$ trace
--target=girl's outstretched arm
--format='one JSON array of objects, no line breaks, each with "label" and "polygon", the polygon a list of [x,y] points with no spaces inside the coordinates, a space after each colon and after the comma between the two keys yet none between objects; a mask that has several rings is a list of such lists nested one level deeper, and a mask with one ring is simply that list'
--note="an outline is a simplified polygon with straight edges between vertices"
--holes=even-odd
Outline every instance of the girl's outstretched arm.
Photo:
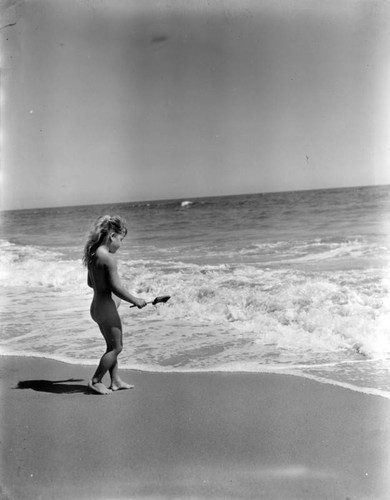
[{"label": "girl's outstretched arm", "polygon": [[104,257],[104,266],[106,267],[109,284],[113,293],[121,299],[133,304],[139,308],[145,307],[146,301],[131,294],[122,286],[118,273],[117,268],[117,264],[116,259],[112,254],[107,253]]}]

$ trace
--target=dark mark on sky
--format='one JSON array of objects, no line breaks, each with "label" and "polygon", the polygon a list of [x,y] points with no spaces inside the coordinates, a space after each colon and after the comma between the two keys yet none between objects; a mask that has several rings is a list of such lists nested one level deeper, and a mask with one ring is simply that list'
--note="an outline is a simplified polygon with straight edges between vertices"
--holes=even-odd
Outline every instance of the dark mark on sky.
[{"label": "dark mark on sky", "polygon": [[0,30],[5,29],[5,28],[14,26],[18,23],[15,22],[13,23],[11,23],[4,26],[0,27]]},{"label": "dark mark on sky", "polygon": [[154,36],[151,41],[151,44],[161,43],[167,41],[169,37],[165,35],[161,35],[157,36]]}]

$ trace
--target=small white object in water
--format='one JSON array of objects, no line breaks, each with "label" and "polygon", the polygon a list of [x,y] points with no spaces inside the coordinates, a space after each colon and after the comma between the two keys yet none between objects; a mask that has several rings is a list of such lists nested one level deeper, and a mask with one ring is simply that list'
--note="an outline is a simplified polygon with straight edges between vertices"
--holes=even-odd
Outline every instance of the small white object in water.
[{"label": "small white object in water", "polygon": [[184,207],[182,208],[190,206],[193,202],[189,201],[182,201],[181,203],[181,207]]}]

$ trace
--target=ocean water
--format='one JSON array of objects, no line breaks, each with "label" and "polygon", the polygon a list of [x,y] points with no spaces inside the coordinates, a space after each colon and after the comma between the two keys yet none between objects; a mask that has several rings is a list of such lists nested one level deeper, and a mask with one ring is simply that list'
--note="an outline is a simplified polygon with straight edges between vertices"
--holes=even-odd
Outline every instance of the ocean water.
[{"label": "ocean water", "polygon": [[72,363],[96,364],[106,345],[88,313],[93,292],[86,285],[86,271],[81,262],[85,237],[96,217],[106,213],[123,215],[127,220],[129,232],[118,255],[121,279],[128,289],[147,299],[167,293],[172,297],[166,304],[137,310],[122,302],[120,309],[124,330],[124,349],[120,357],[121,367],[155,371],[216,371],[288,373],[390,398],[390,186],[354,188],[146,202],[1,212],[0,233],[0,353],[54,358]]}]

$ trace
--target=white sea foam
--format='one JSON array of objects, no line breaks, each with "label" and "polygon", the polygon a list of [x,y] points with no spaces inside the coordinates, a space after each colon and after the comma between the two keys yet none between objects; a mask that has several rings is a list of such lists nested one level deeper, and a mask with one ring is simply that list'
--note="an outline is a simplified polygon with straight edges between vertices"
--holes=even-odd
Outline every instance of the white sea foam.
[{"label": "white sea foam", "polygon": [[[389,283],[373,271],[340,271],[336,273],[307,273],[302,271],[266,269],[245,265],[202,266],[177,262],[134,261],[120,264],[124,283],[137,294],[151,297],[167,293],[172,296],[170,302],[156,309],[152,307],[137,314],[148,332],[158,324],[156,334],[148,337],[148,352],[139,355],[139,362],[147,355],[148,362],[173,364],[187,363],[189,367],[206,364],[211,368],[221,362],[234,363],[238,356],[250,363],[254,357],[262,364],[275,360],[279,363],[295,363],[299,361],[350,358],[357,356],[390,356],[390,340],[388,334],[388,325],[390,320]],[[7,292],[8,302],[3,299],[3,338],[9,347],[21,344],[54,352],[67,352],[70,358],[78,352],[62,340],[67,330],[80,331],[80,340],[86,332],[89,337],[93,328],[88,316],[88,311],[91,292],[86,285],[85,271],[78,260],[61,260],[57,252],[20,249],[10,245],[11,256],[6,256],[7,266],[0,282]],[[139,328],[134,316],[124,304],[120,310],[133,329]],[[16,300],[23,315],[16,325],[12,311]],[[49,348],[43,331],[51,332]],[[205,332],[197,336],[192,334],[193,328]],[[183,328],[190,333],[184,339],[182,335]],[[66,325],[57,325],[61,317]],[[161,328],[166,334],[157,333]],[[58,335],[52,333],[57,329]]]}]

